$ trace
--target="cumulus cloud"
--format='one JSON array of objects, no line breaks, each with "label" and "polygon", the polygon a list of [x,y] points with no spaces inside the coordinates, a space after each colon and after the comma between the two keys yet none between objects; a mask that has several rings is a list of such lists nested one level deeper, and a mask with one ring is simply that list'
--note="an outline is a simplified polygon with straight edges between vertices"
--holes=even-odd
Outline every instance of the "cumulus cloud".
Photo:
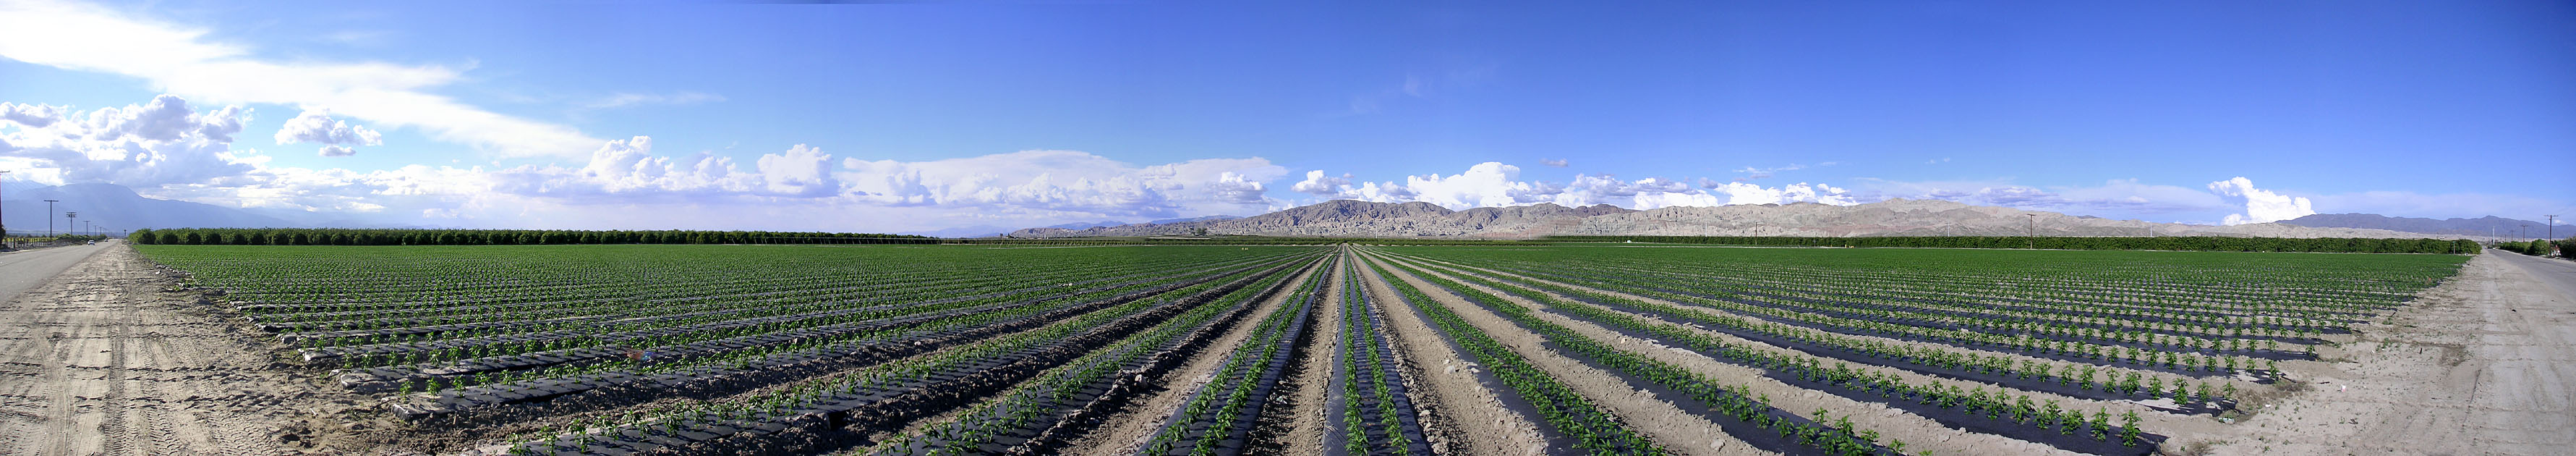
[{"label": "cumulus cloud", "polygon": [[837,194],[841,189],[835,177],[830,174],[831,156],[816,148],[799,143],[782,154],[765,154],[756,161],[755,165],[764,183],[763,190],[772,195],[800,197],[817,197]]},{"label": "cumulus cloud", "polygon": [[1205,159],[1141,167],[1078,151],[1034,150],[1003,154],[923,162],[873,161],[844,158],[840,180],[849,184],[843,193],[853,199],[887,205],[972,207],[1031,213],[1055,212],[1119,217],[1126,216],[1171,217],[1186,213],[1222,213],[1267,210],[1276,204],[1263,196],[1267,182],[1285,176],[1287,170],[1262,159]]},{"label": "cumulus cloud", "polygon": [[80,114],[62,106],[44,110],[45,126],[40,128],[19,120],[20,129],[0,135],[0,158],[16,157],[31,167],[47,168],[50,183],[77,182],[112,182],[151,186],[164,185],[200,184],[241,175],[268,159],[252,151],[232,149],[231,142],[250,114],[250,110],[233,105],[204,112],[195,112],[186,99],[164,94],[144,104],[101,108]]},{"label": "cumulus cloud", "polygon": [[1475,165],[1460,174],[1409,176],[1402,182],[1362,182],[1355,186],[1346,179],[1333,178],[1316,169],[1291,189],[1325,198],[1350,199],[1380,202],[1426,202],[1453,209],[1525,205],[1545,202],[1568,206],[1604,204],[1643,210],[1680,206],[1716,206],[1736,204],[1783,204],[1803,202],[1843,205],[1857,204],[1858,200],[1844,189],[1822,184],[1803,183],[1773,187],[1738,182],[1722,183],[1703,178],[1697,180],[1710,188],[1695,188],[1691,182],[1657,177],[1629,180],[1607,175],[1580,175],[1564,183],[1518,180],[1518,168],[1492,161]]},{"label": "cumulus cloud", "polygon": [[65,107],[40,104],[20,104],[0,102],[0,120],[4,120],[17,123],[32,128],[44,128],[63,119]]},{"label": "cumulus cloud", "polygon": [[2290,196],[2254,187],[2250,179],[2240,176],[2227,180],[2213,182],[2207,185],[2211,191],[2224,196],[2243,198],[2246,212],[2242,214],[2228,214],[2222,222],[2227,225],[2274,222],[2316,214],[2308,198]]},{"label": "cumulus cloud", "polygon": [[288,122],[273,136],[277,144],[308,143],[321,143],[320,155],[328,157],[348,156],[356,154],[351,146],[362,145],[373,146],[382,144],[380,133],[359,125],[354,125],[342,120],[331,119],[329,109],[309,108]]},{"label": "cumulus cloud", "polygon": [[[410,66],[379,62],[321,62],[258,59],[245,47],[208,40],[206,30],[167,24],[92,5],[45,2],[0,2],[0,57],[38,65],[137,77],[169,93],[227,103],[262,103],[333,106],[337,113],[392,127],[420,127],[437,139],[476,146],[497,155],[512,157],[548,156],[573,157],[602,142],[566,126],[503,115],[465,104],[427,90],[461,80],[461,71],[439,66]],[[74,39],[68,37],[111,37],[106,39]]]},{"label": "cumulus cloud", "polygon": [[1310,170],[1306,175],[1305,179],[1292,185],[1291,190],[1297,192],[1326,196],[1337,195],[1347,192],[1351,183],[1351,175],[1346,173],[1340,176],[1329,176],[1322,170]]}]

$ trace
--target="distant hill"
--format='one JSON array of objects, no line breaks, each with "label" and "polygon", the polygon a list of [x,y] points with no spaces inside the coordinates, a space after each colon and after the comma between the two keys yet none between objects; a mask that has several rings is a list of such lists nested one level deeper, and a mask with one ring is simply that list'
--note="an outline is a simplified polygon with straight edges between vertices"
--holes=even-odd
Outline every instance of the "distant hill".
[{"label": "distant hill", "polygon": [[1165,224],[1209,221],[1218,221],[1244,218],[1239,216],[1225,215],[1211,215],[1208,216],[1189,218],[1165,219],[1146,222],[1148,224]]},{"label": "distant hill", "polygon": [[1250,234],[1304,236],[1449,236],[1526,237],[1571,225],[1591,216],[1634,211],[1605,204],[1573,208],[1546,203],[1528,206],[1471,209],[1455,211],[1425,202],[1384,203],[1349,200],[1337,200],[1249,217],[1072,229],[1046,227],[1026,229],[1009,233],[1016,237],[1135,236],[1186,234],[1202,228],[1216,234]]},{"label": "distant hill", "polygon": [[109,227],[119,231],[147,228],[236,227],[252,228],[309,226],[242,209],[190,202],[147,198],[124,186],[95,183],[13,189],[6,194],[5,224],[14,233],[39,233],[47,228],[46,200],[60,200],[54,206],[55,214],[50,216],[56,231],[68,231],[67,222],[59,214],[63,212],[78,212],[85,225]]},{"label": "distant hill", "polygon": [[1898,199],[1868,204],[1839,206],[1810,203],[1661,208],[1642,212],[1608,205],[1568,207],[1553,204],[1452,210],[1424,202],[1392,203],[1338,200],[1237,219],[1092,227],[1077,229],[1046,227],[1017,230],[1008,234],[1015,237],[1084,237],[1188,234],[1203,229],[1210,234],[1346,237],[1430,237],[1529,238],[1550,235],[1800,236],[1946,236],[1950,235],[2139,236],[2364,237],[2387,238],[2441,237],[2425,234],[2373,229],[2325,228],[2272,223],[2219,226],[2143,222],[1965,204],[1947,201]]},{"label": "distant hill", "polygon": [[2313,227],[2376,229],[2417,233],[2512,237],[2517,236],[2523,225],[2528,225],[2532,231],[2530,236],[2540,236],[2546,226],[2545,222],[2513,219],[2490,216],[2472,219],[2466,218],[2437,219],[2408,217],[2391,217],[2374,214],[2349,213],[2345,214],[2315,214],[2280,222],[2286,224]]}]

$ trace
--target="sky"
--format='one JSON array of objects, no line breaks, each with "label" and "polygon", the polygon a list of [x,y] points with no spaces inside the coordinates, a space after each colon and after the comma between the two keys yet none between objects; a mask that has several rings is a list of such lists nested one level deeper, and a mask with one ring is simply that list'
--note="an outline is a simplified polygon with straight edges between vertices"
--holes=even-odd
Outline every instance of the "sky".
[{"label": "sky", "polygon": [[1455,209],[1548,203],[1636,208],[1809,202],[1846,205],[1912,197],[2166,223],[2232,224],[2351,212],[2436,218],[2576,214],[2576,42],[2576,4],[2555,1],[2079,2],[1018,2],[765,3],[755,2],[73,2],[0,0],[0,172],[0,186],[118,183],[151,197],[269,211],[311,211],[362,224],[480,228],[750,229],[897,232],[1254,214],[1334,199],[1430,202]]}]

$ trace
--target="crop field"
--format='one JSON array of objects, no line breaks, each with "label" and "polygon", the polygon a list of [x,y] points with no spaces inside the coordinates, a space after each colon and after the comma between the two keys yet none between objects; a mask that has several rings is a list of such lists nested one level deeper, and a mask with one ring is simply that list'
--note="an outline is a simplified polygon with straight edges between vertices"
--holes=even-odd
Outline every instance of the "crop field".
[{"label": "crop field", "polygon": [[275,246],[143,245],[139,252],[188,275],[187,286],[222,291],[218,303],[279,340],[281,359],[328,368],[328,385],[375,398],[402,425],[373,436],[388,449],[436,454],[522,455],[749,454],[919,455],[948,454],[1575,454],[2148,454],[2197,424],[2241,417],[2299,382],[2282,374],[2284,365],[2319,362],[2316,348],[2458,272],[2467,255],[1713,247],[1640,245],[1372,246],[549,245],[545,246]]}]

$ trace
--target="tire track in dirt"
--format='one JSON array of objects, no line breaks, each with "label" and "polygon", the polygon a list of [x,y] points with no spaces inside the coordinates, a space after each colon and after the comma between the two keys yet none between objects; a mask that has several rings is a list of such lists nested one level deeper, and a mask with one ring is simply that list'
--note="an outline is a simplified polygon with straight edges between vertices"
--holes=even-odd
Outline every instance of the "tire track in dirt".
[{"label": "tire track in dirt", "polygon": [[237,455],[360,453],[366,446],[331,415],[345,416],[358,402],[346,392],[296,378],[296,367],[270,364],[271,344],[250,337],[239,323],[211,310],[197,293],[177,289],[178,282],[128,247],[113,245],[94,254],[0,309],[0,334],[22,334],[29,337],[0,340],[0,372],[0,414],[0,454],[53,456],[206,454]]}]

